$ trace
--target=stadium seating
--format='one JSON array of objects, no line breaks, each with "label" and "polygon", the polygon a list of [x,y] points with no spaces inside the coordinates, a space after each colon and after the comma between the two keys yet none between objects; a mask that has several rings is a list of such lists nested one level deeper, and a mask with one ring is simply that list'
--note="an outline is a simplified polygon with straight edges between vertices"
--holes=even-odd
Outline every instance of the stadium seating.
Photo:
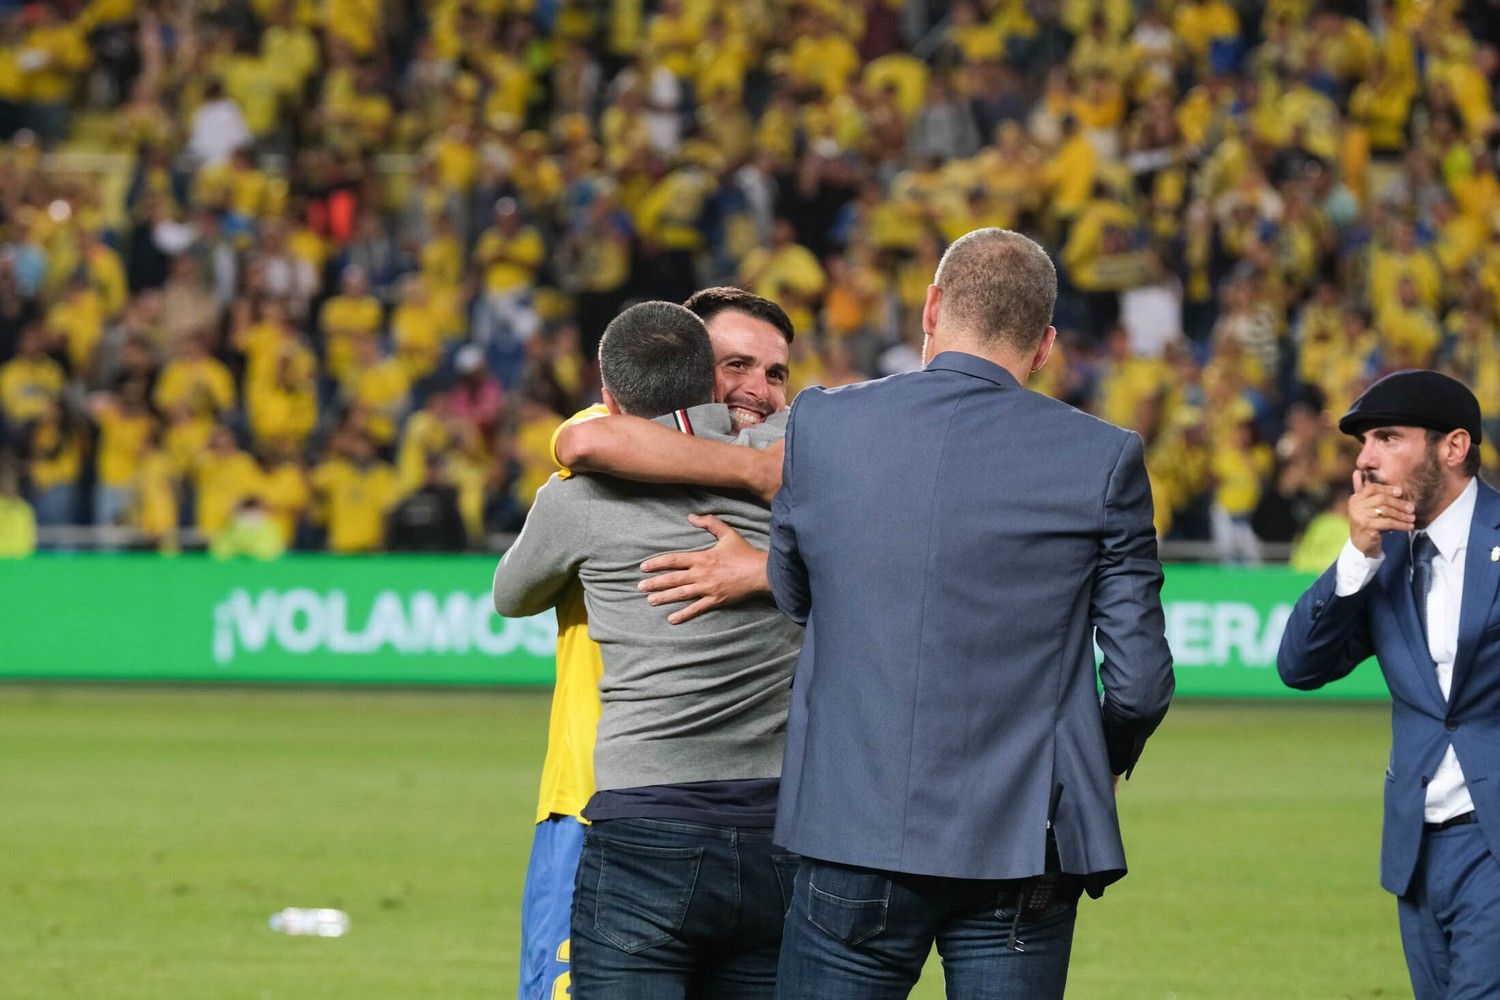
[{"label": "stadium seating", "polygon": [[919,307],[944,244],[977,225],[1016,227],[1043,241],[1058,261],[1060,347],[1033,387],[1143,433],[1162,537],[1212,541],[1221,559],[1255,560],[1261,541],[1292,542],[1320,513],[1337,519],[1351,456],[1332,423],[1366,383],[1396,367],[1437,366],[1469,382],[1492,418],[1500,415],[1500,189],[1494,97],[1500,24],[1485,4],[1271,0],[1255,20],[1227,1],[954,0],[953,4],[823,0],[430,0],[66,0],[0,6],[0,132],[0,465],[0,505],[19,492],[42,526],[119,525],[136,545],[171,548],[269,517],[282,547],[357,552],[385,547],[385,514],[432,475],[454,488],[471,543],[515,529],[548,471],[551,428],[597,394],[591,351],[608,317],[633,298],[682,298],[703,284],[736,283],[781,302],[796,321],[792,385],[840,384],[919,365]]}]

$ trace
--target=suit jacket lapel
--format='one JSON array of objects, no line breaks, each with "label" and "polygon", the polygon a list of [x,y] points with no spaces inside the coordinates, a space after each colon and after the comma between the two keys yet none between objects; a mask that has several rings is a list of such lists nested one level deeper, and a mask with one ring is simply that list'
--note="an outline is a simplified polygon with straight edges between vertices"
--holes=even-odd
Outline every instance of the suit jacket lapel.
[{"label": "suit jacket lapel", "polygon": [[[1422,638],[1422,626],[1416,614],[1416,602],[1412,596],[1412,538],[1403,531],[1385,532],[1386,564],[1380,567],[1380,573],[1386,574],[1386,591],[1401,623],[1401,632],[1407,641],[1407,649],[1412,655],[1412,665],[1422,678],[1422,685],[1433,698],[1434,705],[1443,705],[1443,688],[1437,684],[1437,664],[1433,664],[1433,653],[1427,647],[1427,639]],[[1385,664],[1387,670],[1393,664]]]},{"label": "suit jacket lapel", "polygon": [[1454,702],[1472,663],[1479,638],[1490,618],[1490,614],[1500,583],[1500,561],[1492,559],[1492,555],[1500,546],[1500,495],[1480,481],[1470,528],[1464,572],[1464,583],[1457,645],[1449,701]]},{"label": "suit jacket lapel", "polygon": [[1445,702],[1436,674],[1436,668],[1420,623],[1410,584],[1410,536],[1404,532],[1391,532],[1386,535],[1385,545],[1386,563],[1383,569],[1388,575],[1386,585],[1411,654],[1411,660],[1434,704],[1442,707]]}]

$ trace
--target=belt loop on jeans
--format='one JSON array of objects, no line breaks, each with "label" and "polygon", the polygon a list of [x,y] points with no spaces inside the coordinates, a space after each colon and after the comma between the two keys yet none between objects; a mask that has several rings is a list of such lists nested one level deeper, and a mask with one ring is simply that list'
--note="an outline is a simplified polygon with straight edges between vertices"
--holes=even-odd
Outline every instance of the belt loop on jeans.
[{"label": "belt loop on jeans", "polygon": [[1423,826],[1424,832],[1439,832],[1454,827],[1477,823],[1477,814],[1472,810],[1439,822],[1424,822]]}]

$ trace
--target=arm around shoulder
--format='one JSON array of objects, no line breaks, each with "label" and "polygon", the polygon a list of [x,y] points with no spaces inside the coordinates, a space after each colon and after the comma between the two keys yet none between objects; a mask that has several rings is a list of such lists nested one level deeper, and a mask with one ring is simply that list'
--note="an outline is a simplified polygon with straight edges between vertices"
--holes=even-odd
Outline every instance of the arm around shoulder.
[{"label": "arm around shoulder", "polygon": [[749,490],[768,499],[779,483],[770,458],[757,451],[722,442],[692,437],[652,421],[627,415],[610,415],[582,421],[562,428],[557,438],[555,454],[559,463],[568,470],[606,474],[633,481],[660,483],[680,483],[707,487]]}]

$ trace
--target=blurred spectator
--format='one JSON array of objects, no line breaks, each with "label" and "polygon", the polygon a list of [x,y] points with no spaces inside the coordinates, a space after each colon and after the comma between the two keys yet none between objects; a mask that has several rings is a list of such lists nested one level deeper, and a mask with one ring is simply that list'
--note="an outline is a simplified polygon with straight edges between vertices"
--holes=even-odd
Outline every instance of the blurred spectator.
[{"label": "blurred spectator", "polygon": [[415,552],[461,552],[467,545],[466,533],[458,504],[458,491],[448,482],[445,463],[439,456],[427,460],[425,479],[421,487],[406,496],[390,513],[387,531],[387,547],[392,551]]},{"label": "blurred spectator", "polygon": [[253,138],[239,105],[225,94],[223,84],[216,80],[210,82],[204,92],[203,102],[193,115],[187,147],[190,153],[203,164],[214,165],[228,160],[234,152],[250,144]]},{"label": "blurred spectator", "polygon": [[769,245],[752,250],[746,254],[740,269],[740,284],[756,294],[781,304],[796,329],[808,329],[814,325],[813,305],[826,285],[826,275],[816,256],[807,248],[796,243],[794,226],[787,218],[778,218],[774,224]]},{"label": "blurred spectator", "polygon": [[1349,538],[1349,523],[1347,512],[1351,492],[1347,484],[1335,487],[1326,509],[1314,517],[1296,543],[1289,561],[1289,568],[1302,573],[1321,574],[1336,561],[1339,553]]},{"label": "blurred spectator", "polygon": [[259,496],[265,507],[267,517],[275,527],[283,549],[302,541],[301,525],[311,503],[311,490],[302,457],[304,445],[294,437],[270,437],[261,445],[262,463]]},{"label": "blurred spectator", "polygon": [[345,426],[336,431],[329,457],[313,470],[310,479],[315,506],[314,513],[326,527],[329,551],[345,554],[377,551],[385,545],[385,518],[398,499],[398,486],[395,474],[391,467],[377,458],[375,444],[364,430]]},{"label": "blurred spectator", "polygon": [[227,426],[220,424],[212,427],[206,450],[194,467],[193,492],[197,529],[210,541],[228,526],[232,514],[247,499],[256,495],[260,489],[261,471],[253,457],[237,447],[233,433]]},{"label": "blurred spectator", "polygon": [[221,307],[205,277],[198,259],[190,254],[181,254],[171,262],[171,275],[163,287],[161,312],[163,321],[161,330],[162,340],[157,346],[166,351],[175,351],[183,341],[194,335],[206,335],[210,342],[220,323]]},{"label": "blurred spectator", "polygon": [[133,482],[133,503],[130,522],[141,534],[146,543],[163,551],[174,551],[177,547],[177,533],[180,520],[180,494],[182,487],[182,471],[173,457],[162,445],[164,435],[160,428],[152,428],[138,453]]},{"label": "blurred spectator", "polygon": [[122,524],[133,500],[136,463],[146,441],[157,425],[142,387],[132,387],[122,395],[99,393],[89,399],[89,412],[99,430],[97,447],[93,509],[94,523],[103,526]]},{"label": "blurred spectator", "polygon": [[1253,424],[1247,419],[1235,424],[1227,436],[1216,443],[1211,463],[1215,485],[1212,518],[1213,541],[1221,561],[1255,564],[1261,562],[1259,541],[1251,525],[1251,516],[1260,500],[1264,478],[1270,470],[1270,451],[1264,444],[1258,442]]},{"label": "blurred spectator", "polygon": [[233,378],[227,367],[210,353],[210,344],[213,334],[207,331],[198,331],[185,336],[178,346],[180,354],[163,368],[152,401],[159,410],[169,411],[179,406],[187,406],[200,418],[216,419],[234,407],[237,396]]},{"label": "blurred spectator", "polygon": [[[720,5],[409,3],[107,3],[0,5],[0,126],[11,141],[0,164],[0,437],[50,518],[128,523],[170,549],[221,423],[283,479],[285,504],[260,494],[284,541],[317,546],[336,470],[305,517],[295,499],[301,469],[355,468],[348,436],[358,431],[402,470],[391,504],[422,486],[428,455],[443,457],[469,537],[517,523],[545,470],[551,425],[597,395],[594,352],[605,323],[632,298],[684,298],[701,285],[734,280],[782,303],[798,328],[792,382],[842,382],[921,366],[921,302],[944,244],[975,225],[1013,226],[1041,239],[1060,266],[1059,347],[1034,386],[1143,434],[1162,533],[1206,542],[1215,498],[1222,514],[1250,503],[1251,531],[1285,538],[1349,464],[1331,422],[1374,376],[1402,365],[1439,365],[1490,399],[1500,393],[1496,37],[1478,4],[1273,5],[996,2]],[[1245,423],[1279,450],[1269,463],[1237,444]],[[144,397],[150,425],[120,425],[113,414]]]},{"label": "blurred spectator", "polygon": [[14,66],[19,72],[24,95],[26,124],[48,145],[55,143],[65,137],[71,114],[70,98],[77,75],[89,65],[91,58],[82,24],[63,18],[51,3],[33,2],[23,6],[20,14],[25,33],[14,56]]},{"label": "blurred spectator", "polygon": [[539,325],[532,299],[539,268],[547,251],[539,230],[523,222],[517,202],[508,196],[496,202],[494,208],[494,225],[482,234],[474,250],[477,262],[483,270],[484,295],[476,313],[475,338],[486,345],[504,339],[523,341],[535,334]]},{"label": "blurred spectator", "polygon": [[21,451],[27,460],[26,476],[31,500],[38,525],[53,526],[79,523],[79,484],[83,464],[84,446],[83,436],[75,422],[58,402],[47,400],[23,431]]},{"label": "blurred spectator", "polygon": [[61,401],[66,378],[63,368],[46,353],[46,333],[40,325],[33,324],[22,331],[16,356],[0,366],[0,411],[8,439],[17,439],[26,424],[42,415],[49,407]]},{"label": "blurred spectator", "polygon": [[268,560],[279,558],[285,552],[285,541],[258,495],[250,495],[241,500],[235,507],[224,526],[213,537],[209,546],[209,553],[213,558],[222,560],[240,557]]},{"label": "blurred spectator", "polygon": [[36,545],[36,517],[31,507],[20,495],[18,474],[9,462],[0,462],[0,558],[23,558],[33,553]]},{"label": "blurred spectator", "polygon": [[399,303],[392,312],[390,326],[394,354],[412,386],[432,375],[438,367],[445,345],[452,340],[458,326],[457,319],[432,292],[427,281],[419,275],[411,274],[402,279],[399,294]]},{"label": "blurred spectator", "polygon": [[457,381],[448,394],[449,412],[459,421],[487,432],[496,426],[505,396],[499,381],[486,369],[483,352],[477,345],[469,344],[460,349],[455,356],[454,365]]},{"label": "blurred spectator", "polygon": [[594,191],[581,220],[575,224],[563,244],[563,286],[575,295],[578,322],[583,333],[583,357],[592,358],[597,352],[598,340],[604,328],[624,304],[631,270],[631,227],[628,216],[622,211],[612,184]]},{"label": "blurred spectator", "polygon": [[381,450],[393,447],[398,422],[404,417],[410,391],[410,379],[400,361],[383,353],[376,335],[359,334],[354,340],[354,360],[348,376],[340,386],[342,397],[351,410],[358,409],[366,415],[363,425]]}]

